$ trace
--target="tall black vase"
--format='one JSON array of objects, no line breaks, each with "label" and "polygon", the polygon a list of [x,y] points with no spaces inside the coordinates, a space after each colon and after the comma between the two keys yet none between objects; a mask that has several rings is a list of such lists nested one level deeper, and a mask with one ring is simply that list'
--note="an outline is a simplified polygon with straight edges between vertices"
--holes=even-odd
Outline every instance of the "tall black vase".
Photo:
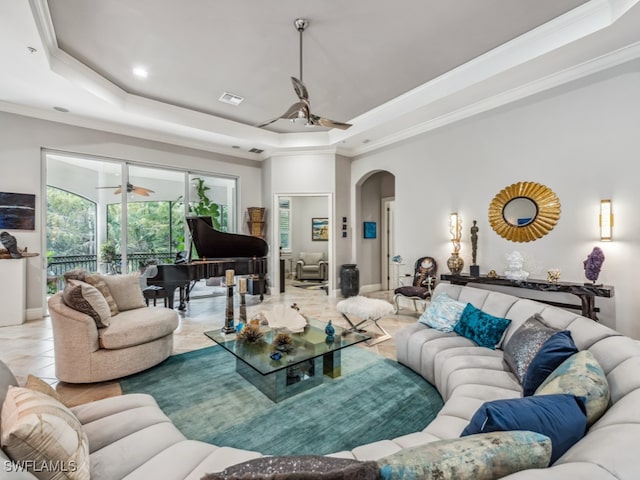
[{"label": "tall black vase", "polygon": [[341,293],[343,297],[349,297],[358,295],[359,291],[359,271],[356,264],[345,264],[341,266],[340,273],[340,281]]}]

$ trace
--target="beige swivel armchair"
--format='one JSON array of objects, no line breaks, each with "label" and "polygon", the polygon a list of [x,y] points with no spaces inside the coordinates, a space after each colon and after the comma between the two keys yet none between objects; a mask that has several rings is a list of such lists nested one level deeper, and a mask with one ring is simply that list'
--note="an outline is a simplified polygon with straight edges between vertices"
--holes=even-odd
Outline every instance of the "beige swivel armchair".
[{"label": "beige swivel armchair", "polygon": [[317,280],[326,281],[328,278],[328,263],[323,258],[323,253],[319,252],[300,252],[299,259],[296,264],[296,278],[299,280]]},{"label": "beige swivel armchair", "polygon": [[124,310],[110,317],[107,328],[98,328],[95,321],[92,317],[65,304],[62,292],[58,292],[47,300],[52,324],[56,375],[61,381],[72,383],[88,383],[112,380],[145,370],[161,362],[172,354],[173,346],[173,333],[179,324],[179,317],[174,310],[162,307],[146,307],[140,293],[141,307]]}]

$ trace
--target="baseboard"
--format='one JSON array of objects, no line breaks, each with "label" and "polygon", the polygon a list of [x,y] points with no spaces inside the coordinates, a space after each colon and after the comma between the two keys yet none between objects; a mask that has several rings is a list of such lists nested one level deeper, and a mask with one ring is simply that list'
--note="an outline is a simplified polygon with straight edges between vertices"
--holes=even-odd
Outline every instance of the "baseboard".
[{"label": "baseboard", "polygon": [[43,310],[40,306],[36,308],[32,308],[26,309],[25,316],[26,321],[39,320],[43,318]]},{"label": "baseboard", "polygon": [[378,283],[379,284],[375,284],[360,286],[360,292],[361,294],[366,293],[370,293],[380,291],[382,288],[382,284]]}]

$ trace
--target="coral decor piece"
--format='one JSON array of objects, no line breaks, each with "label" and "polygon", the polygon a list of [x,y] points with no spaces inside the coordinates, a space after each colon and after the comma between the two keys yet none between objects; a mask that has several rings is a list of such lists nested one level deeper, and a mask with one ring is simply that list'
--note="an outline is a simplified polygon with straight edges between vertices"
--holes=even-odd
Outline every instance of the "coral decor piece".
[{"label": "coral decor piece", "polygon": [[237,336],[237,339],[251,344],[256,343],[262,339],[264,335],[260,330],[260,326],[251,324],[245,326],[242,330]]},{"label": "coral decor piece", "polygon": [[294,348],[294,341],[291,335],[284,333],[279,333],[274,339],[272,343],[277,350],[285,352],[291,352]]},{"label": "coral decor piece", "polygon": [[587,257],[587,259],[583,262],[585,273],[586,278],[594,283],[597,281],[602,265],[605,259],[604,253],[597,245]]}]

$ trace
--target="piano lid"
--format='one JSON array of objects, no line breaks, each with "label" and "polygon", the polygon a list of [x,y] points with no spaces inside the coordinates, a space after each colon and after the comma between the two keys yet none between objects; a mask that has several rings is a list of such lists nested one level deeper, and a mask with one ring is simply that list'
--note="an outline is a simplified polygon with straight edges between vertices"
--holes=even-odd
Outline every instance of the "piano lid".
[{"label": "piano lid", "polygon": [[269,248],[267,242],[260,238],[242,234],[236,234],[217,231],[212,226],[211,217],[197,216],[199,217],[186,217],[187,222],[191,235],[193,243],[200,257],[209,259],[224,258],[240,258],[267,257]]}]

